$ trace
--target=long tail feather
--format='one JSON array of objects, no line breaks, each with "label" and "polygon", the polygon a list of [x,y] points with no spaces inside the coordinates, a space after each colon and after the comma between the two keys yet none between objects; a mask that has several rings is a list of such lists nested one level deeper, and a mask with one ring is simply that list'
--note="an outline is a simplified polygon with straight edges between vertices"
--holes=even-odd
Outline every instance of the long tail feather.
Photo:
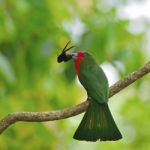
[{"label": "long tail feather", "polygon": [[122,136],[119,130],[116,125],[114,120],[112,116],[107,103],[101,104],[93,100],[90,100],[90,102],[86,112],[81,122],[74,135],[74,139],[80,140],[91,141],[95,141],[99,140],[104,141],[113,141],[118,140],[122,138]]}]

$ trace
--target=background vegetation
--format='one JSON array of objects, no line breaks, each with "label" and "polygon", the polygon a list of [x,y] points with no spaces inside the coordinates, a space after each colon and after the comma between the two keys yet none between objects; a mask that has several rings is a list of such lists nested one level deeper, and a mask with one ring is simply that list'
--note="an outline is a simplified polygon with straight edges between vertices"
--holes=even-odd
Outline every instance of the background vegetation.
[{"label": "background vegetation", "polygon": [[[147,62],[150,57],[149,45],[148,44],[150,32],[149,25],[149,20],[144,15],[136,18],[130,18],[131,12],[127,14],[130,1],[126,0],[116,0],[112,1],[102,0],[64,0],[60,1],[42,0],[0,0],[0,118],[12,112],[21,111],[46,111],[60,109],[74,105],[86,99],[86,94],[84,90],[77,81],[73,67],[73,63],[67,63],[57,64],[56,59],[58,54],[67,42],[71,40],[73,44],[77,46],[76,50],[82,49],[91,52],[97,60],[103,67],[107,74],[110,84],[114,82],[140,67]],[[44,123],[18,123],[6,130],[0,137],[0,150],[17,150],[21,149],[26,150],[33,149],[37,150],[52,149],[63,150],[70,149],[74,150],[81,149],[109,149],[116,150],[121,148],[123,150],[144,150],[150,148],[150,118],[149,120],[150,112],[150,77],[146,76],[110,99],[110,106],[116,121],[123,135],[124,139],[117,142],[101,142],[91,143],[75,141],[72,137],[83,115],[84,114],[64,120]]]}]

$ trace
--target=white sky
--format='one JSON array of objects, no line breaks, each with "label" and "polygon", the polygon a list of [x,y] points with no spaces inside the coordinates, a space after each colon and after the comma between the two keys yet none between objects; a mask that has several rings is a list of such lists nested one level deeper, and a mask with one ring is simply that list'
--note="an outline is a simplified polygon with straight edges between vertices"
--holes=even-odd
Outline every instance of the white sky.
[{"label": "white sky", "polygon": [[120,16],[122,13],[122,18],[123,16],[130,19],[137,19],[141,17],[150,18],[150,0],[142,0],[138,2],[137,1],[135,2],[136,1],[131,1],[128,5],[123,8],[120,8],[120,14],[119,12]]}]

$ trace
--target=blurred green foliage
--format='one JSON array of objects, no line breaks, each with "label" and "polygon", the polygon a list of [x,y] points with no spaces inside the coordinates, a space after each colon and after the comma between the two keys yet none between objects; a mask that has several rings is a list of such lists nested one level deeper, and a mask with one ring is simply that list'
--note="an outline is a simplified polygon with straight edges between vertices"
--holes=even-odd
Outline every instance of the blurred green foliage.
[{"label": "blurred green foliage", "polygon": [[[51,1],[49,0],[0,0],[0,117],[2,118],[9,113],[19,111],[47,111],[65,108],[81,102],[86,99],[86,94],[82,87],[77,82],[72,63],[63,64],[57,64],[56,59],[58,54],[65,45],[67,41],[71,40],[73,44],[77,46],[76,50],[83,49],[92,53],[99,63],[108,63],[113,67],[120,78],[135,70],[148,61],[147,52],[145,46],[146,37],[144,31],[136,34],[127,30],[131,20],[118,18],[118,8],[126,4],[126,0],[122,0],[116,5],[111,6],[103,1],[97,0],[74,0]],[[149,93],[150,87],[150,79],[148,75],[110,99],[111,110],[112,109],[117,123],[123,135],[123,140],[116,142],[101,142],[93,143],[81,142],[73,140],[72,136],[82,117],[82,115],[64,120],[44,123],[18,123],[12,126],[3,133],[0,137],[0,150],[17,150],[21,149],[25,150],[34,149],[38,150],[45,149],[59,149],[63,150],[70,149],[112,149],[116,150],[118,149],[141,150],[150,149],[150,132],[149,126],[150,122],[149,118],[150,114],[150,97]],[[148,30],[148,25],[144,27]]]}]

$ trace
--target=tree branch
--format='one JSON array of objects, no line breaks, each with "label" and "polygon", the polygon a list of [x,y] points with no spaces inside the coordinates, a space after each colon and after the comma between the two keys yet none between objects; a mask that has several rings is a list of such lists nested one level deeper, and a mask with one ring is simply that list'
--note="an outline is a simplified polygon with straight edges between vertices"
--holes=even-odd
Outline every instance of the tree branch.
[{"label": "tree branch", "polygon": [[[5,117],[0,121],[0,134],[7,128],[11,125],[19,121],[32,122],[40,122],[49,121],[58,120],[71,117],[79,114],[83,112],[87,109],[88,103],[88,101],[86,101],[82,103],[72,107],[56,111],[42,112],[18,112],[12,113]],[[137,80],[150,72],[150,61],[147,63],[141,68],[115,83],[114,85],[110,87],[110,93],[109,97],[111,97],[123,89],[131,84]]]}]

